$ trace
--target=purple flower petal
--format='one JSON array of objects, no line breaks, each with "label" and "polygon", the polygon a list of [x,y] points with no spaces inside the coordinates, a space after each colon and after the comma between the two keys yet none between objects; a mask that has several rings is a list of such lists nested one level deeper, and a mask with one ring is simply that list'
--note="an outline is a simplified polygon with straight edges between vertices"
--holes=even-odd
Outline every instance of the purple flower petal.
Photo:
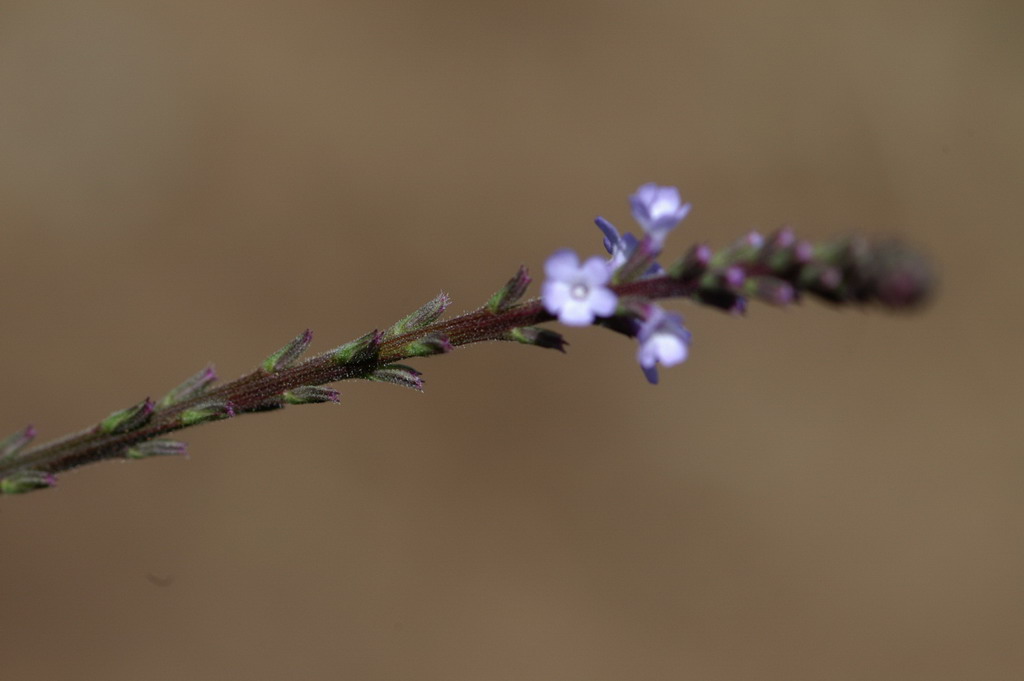
[{"label": "purple flower petal", "polygon": [[681,220],[685,218],[692,206],[682,203],[677,187],[661,186],[654,183],[648,183],[640,187],[629,199],[634,217],[649,236],[660,244],[671,230],[675,228]]}]

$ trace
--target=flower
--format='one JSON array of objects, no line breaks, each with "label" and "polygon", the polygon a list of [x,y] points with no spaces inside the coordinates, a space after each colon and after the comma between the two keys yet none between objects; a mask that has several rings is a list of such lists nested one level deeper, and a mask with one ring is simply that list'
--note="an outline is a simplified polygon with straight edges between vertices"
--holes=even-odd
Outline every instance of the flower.
[{"label": "flower", "polygon": [[586,326],[594,322],[595,316],[612,316],[617,304],[617,296],[606,286],[612,273],[607,263],[597,257],[590,258],[581,265],[576,252],[563,248],[551,255],[544,265],[547,278],[542,287],[542,302],[546,310],[557,317],[564,324],[571,326]]},{"label": "flower", "polygon": [[633,216],[651,238],[660,246],[669,232],[677,226],[680,221],[686,217],[691,207],[690,203],[683,204],[677,188],[670,186],[660,186],[654,183],[648,183],[641,186],[630,198]]},{"label": "flower", "polygon": [[682,317],[678,314],[665,312],[659,305],[649,305],[647,317],[641,325],[637,336],[639,343],[637,360],[649,382],[655,385],[658,381],[656,365],[659,363],[667,367],[681,363],[686,359],[691,338],[691,334],[683,325]]}]

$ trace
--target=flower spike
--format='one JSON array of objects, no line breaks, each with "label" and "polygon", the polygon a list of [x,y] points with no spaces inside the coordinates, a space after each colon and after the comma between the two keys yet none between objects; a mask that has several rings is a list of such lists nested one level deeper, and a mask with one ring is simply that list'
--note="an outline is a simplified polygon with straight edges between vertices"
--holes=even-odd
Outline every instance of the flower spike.
[{"label": "flower spike", "polygon": [[30,426],[0,441],[0,495],[16,494],[54,486],[57,474],[100,460],[138,459],[185,454],[186,444],[163,437],[180,429],[236,416],[280,409],[288,405],[339,401],[339,392],[328,385],[342,380],[363,379],[423,390],[421,372],[400,363],[405,359],[446,353],[466,345],[487,341],[510,341],[564,351],[568,342],[557,332],[542,326],[556,319],[567,326],[595,325],[636,339],[636,360],[648,381],[657,383],[659,366],[670,367],[687,360],[692,338],[680,315],[663,309],[657,301],[677,297],[740,315],[751,299],[786,306],[810,294],[836,304],[874,304],[907,311],[925,302],[933,286],[931,269],[921,255],[895,242],[878,244],[854,236],[811,245],[787,227],[765,237],[754,231],[718,252],[699,244],[664,271],[658,263],[668,234],[691,210],[676,188],[648,183],[630,197],[631,212],[644,231],[638,236],[622,233],[601,216],[595,219],[610,258],[592,257],[583,262],[573,250],[558,250],[547,259],[540,299],[521,301],[531,280],[524,266],[481,307],[453,318],[440,319],[451,301],[443,292],[396,323],[300,362],[312,339],[311,331],[304,331],[245,376],[216,387],[213,367],[207,367],[154,402],[148,399],[113,414],[92,427],[36,447],[29,444],[36,431]]}]

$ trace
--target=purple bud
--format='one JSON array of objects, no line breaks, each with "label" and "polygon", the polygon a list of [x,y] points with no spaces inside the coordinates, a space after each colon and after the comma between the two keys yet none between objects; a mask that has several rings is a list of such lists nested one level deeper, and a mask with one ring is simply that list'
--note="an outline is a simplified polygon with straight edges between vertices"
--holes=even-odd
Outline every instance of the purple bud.
[{"label": "purple bud", "polygon": [[814,246],[810,242],[801,240],[796,245],[794,248],[794,256],[797,262],[801,264],[805,264],[811,262],[814,257]]},{"label": "purple bud", "polygon": [[614,254],[615,248],[619,243],[621,238],[616,228],[608,221],[602,217],[598,216],[593,220],[604,235],[603,243],[605,248],[609,254]]},{"label": "purple bud", "polygon": [[707,245],[701,244],[693,245],[685,256],[668,269],[667,274],[674,279],[681,281],[693,281],[702,276],[707,270],[712,258],[712,251]]},{"label": "purple bud", "polygon": [[755,249],[759,249],[763,247],[765,243],[765,237],[756,231],[751,231],[740,241],[744,246]]},{"label": "purple bud", "polygon": [[774,250],[779,250],[792,248],[797,242],[797,238],[793,229],[789,227],[783,227],[774,233],[768,240],[768,246]]},{"label": "purple bud", "polygon": [[725,269],[721,276],[721,281],[728,289],[738,289],[742,287],[746,279],[746,275],[742,267],[733,264]]},{"label": "purple bud", "polygon": [[751,277],[747,282],[746,287],[750,295],[770,304],[781,306],[793,303],[798,296],[792,283],[770,276]]},{"label": "purple bud", "polygon": [[842,283],[843,278],[842,273],[837,267],[826,267],[820,272],[818,280],[819,286],[827,290],[836,290]]}]

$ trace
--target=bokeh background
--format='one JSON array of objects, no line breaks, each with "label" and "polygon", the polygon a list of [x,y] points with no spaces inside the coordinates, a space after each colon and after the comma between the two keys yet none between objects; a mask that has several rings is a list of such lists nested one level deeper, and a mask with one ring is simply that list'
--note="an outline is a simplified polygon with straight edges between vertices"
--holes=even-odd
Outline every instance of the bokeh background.
[{"label": "bokeh background", "polygon": [[388,323],[443,289],[455,299],[454,312],[475,308],[522,263],[538,272],[555,247],[600,253],[595,214],[629,228],[627,197],[643,181],[678,185],[695,209],[669,243],[679,253],[697,239],[721,247],[748,230],[791,224],[809,239],[849,232],[901,236],[929,252],[942,279],[935,304],[915,316],[827,308],[812,301],[787,311],[754,306],[745,320],[680,304],[695,335],[690,361],[646,385],[627,339],[594,329],[571,330],[569,355],[498,343],[415,362],[429,381],[425,395],[367,382],[342,385],[342,405],[294,408],[188,431],[191,459],[101,464],[62,477],[58,490],[0,500],[0,661],[5,679],[212,680],[224,679],[613,680],[1007,680],[1024,678],[1024,523],[1019,201],[1024,187],[1024,5],[1010,1],[713,2],[223,1],[32,0],[0,3],[0,294],[4,432],[35,423],[44,441],[91,424],[111,411],[166,390],[210,361],[230,380],[309,326],[318,352]]}]

